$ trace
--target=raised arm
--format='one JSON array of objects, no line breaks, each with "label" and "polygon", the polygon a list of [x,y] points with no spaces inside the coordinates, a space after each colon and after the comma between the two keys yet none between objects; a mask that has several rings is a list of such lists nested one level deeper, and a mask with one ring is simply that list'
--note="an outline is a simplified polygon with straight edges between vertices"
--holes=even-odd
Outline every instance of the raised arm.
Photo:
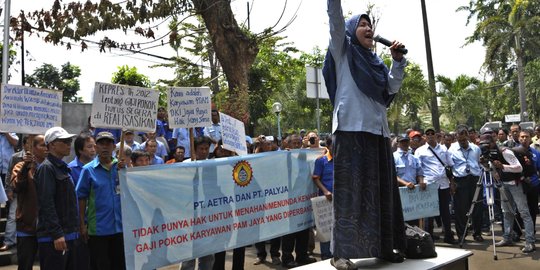
[{"label": "raised arm", "polygon": [[334,57],[342,54],[344,47],[343,47],[345,39],[345,23],[341,5],[341,0],[328,0],[328,6],[327,12],[329,17],[330,35],[330,40],[329,49]]}]

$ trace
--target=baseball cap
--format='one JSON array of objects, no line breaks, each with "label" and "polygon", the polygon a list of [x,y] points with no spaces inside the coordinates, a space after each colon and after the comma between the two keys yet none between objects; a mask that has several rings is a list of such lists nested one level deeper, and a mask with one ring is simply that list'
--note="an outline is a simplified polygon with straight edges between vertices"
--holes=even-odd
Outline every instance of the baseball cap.
[{"label": "baseball cap", "polygon": [[492,129],[488,127],[484,127],[486,128],[481,129],[481,134],[490,134],[494,133],[493,129]]},{"label": "baseball cap", "polygon": [[412,138],[416,136],[422,136],[422,134],[418,131],[414,130],[409,133],[409,138]]},{"label": "baseball cap", "polygon": [[410,140],[408,137],[404,136],[398,136],[397,138],[397,142],[407,141],[411,141]]},{"label": "baseball cap", "polygon": [[61,127],[55,127],[48,129],[45,134],[45,144],[47,145],[52,142],[58,139],[68,139],[77,136],[76,134],[71,134]]},{"label": "baseball cap", "polygon": [[134,134],[134,130],[125,130],[124,134]]},{"label": "baseball cap", "polygon": [[425,133],[427,133],[429,131],[435,132],[436,133],[435,129],[432,127],[427,127],[429,128],[425,129]]},{"label": "baseball cap", "polygon": [[107,131],[101,131],[103,132],[99,132],[96,137],[96,143],[101,140],[104,139],[108,139],[113,141],[114,143],[115,139],[115,138],[113,134]]}]

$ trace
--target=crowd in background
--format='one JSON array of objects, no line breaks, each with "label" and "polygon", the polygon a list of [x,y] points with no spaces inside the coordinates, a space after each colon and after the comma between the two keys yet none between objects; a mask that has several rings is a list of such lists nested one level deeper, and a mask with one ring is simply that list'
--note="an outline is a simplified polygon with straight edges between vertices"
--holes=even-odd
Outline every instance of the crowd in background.
[{"label": "crowd in background", "polygon": [[[212,126],[194,129],[194,149],[190,148],[188,128],[169,129],[165,108],[159,108],[155,132],[146,133],[127,130],[111,129],[94,128],[90,124],[78,134],[71,134],[60,127],[51,128],[43,135],[22,135],[22,148],[15,153],[19,138],[17,134],[5,133],[0,136],[3,157],[2,178],[8,197],[8,223],[5,236],[0,250],[4,251],[17,247],[18,269],[31,269],[38,252],[41,269],[125,269],[125,259],[123,241],[118,170],[122,168],[174,163],[227,157],[237,155],[222,146],[218,109],[212,108]],[[311,255],[314,248],[314,236],[312,228],[271,240],[270,263],[290,268],[317,261]],[[331,144],[331,137],[321,142],[317,132],[301,130],[297,133],[285,135],[280,141],[272,136],[259,135],[254,137],[246,136],[246,144],[249,154],[303,148],[320,148]],[[331,200],[332,180],[331,152],[328,148],[316,167],[313,179],[324,195]],[[225,252],[198,258],[199,269],[225,269]],[[243,269],[245,248],[241,247],[233,250],[233,269]],[[263,242],[255,244],[258,259],[252,264],[258,265],[266,262],[266,246]],[[182,262],[181,269],[195,269],[196,260]],[[330,258],[329,242],[321,245],[324,250],[323,259]],[[71,153],[76,154],[72,160],[67,160]],[[122,136],[124,152],[120,153]]]}]

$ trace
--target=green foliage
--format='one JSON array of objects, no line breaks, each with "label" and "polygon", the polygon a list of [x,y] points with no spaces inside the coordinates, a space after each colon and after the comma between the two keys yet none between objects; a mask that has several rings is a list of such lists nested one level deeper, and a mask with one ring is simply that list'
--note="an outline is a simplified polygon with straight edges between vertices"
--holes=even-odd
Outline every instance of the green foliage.
[{"label": "green foliage", "polygon": [[80,89],[80,85],[78,77],[81,75],[81,71],[79,67],[68,62],[61,66],[60,70],[52,65],[46,63],[35,69],[32,75],[26,75],[25,80],[29,86],[47,89],[59,90],[63,90],[63,102],[82,102],[82,98],[77,96],[77,94]]},{"label": "green foliage", "polygon": [[111,82],[116,84],[120,84],[150,88],[151,84],[147,76],[142,74],[138,73],[136,67],[130,67],[126,65],[118,67],[118,71],[114,73]]},{"label": "green foliage", "polygon": [[[137,68],[135,67],[130,67],[125,65],[123,66],[119,66],[117,72],[113,73],[113,76],[111,80],[112,83],[149,88],[153,87],[149,79],[146,75],[138,73]],[[157,91],[159,91],[159,107],[166,107],[167,102],[166,97],[166,87],[156,87]]]},{"label": "green foliage", "polygon": [[[11,65],[15,59],[17,54],[15,50],[12,49],[12,46],[10,46],[9,51],[9,66],[11,66]],[[0,44],[0,59],[3,59],[3,44]],[[2,61],[0,61],[0,73],[1,73],[3,69],[2,68]],[[8,72],[8,78],[11,78],[11,76]]]}]

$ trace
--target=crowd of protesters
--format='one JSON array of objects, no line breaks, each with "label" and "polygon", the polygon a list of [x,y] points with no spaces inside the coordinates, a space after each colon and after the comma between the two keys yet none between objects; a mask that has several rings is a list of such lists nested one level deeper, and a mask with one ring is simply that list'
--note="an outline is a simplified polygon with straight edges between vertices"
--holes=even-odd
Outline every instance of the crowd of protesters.
[{"label": "crowd of protesters", "polygon": [[[431,127],[422,131],[410,129],[401,136],[392,135],[392,145],[394,149],[394,158],[399,185],[413,189],[417,187],[425,189],[426,185],[436,185],[438,189],[440,217],[424,219],[424,229],[430,233],[435,241],[439,236],[433,234],[433,221],[443,228],[443,241],[454,246],[466,239],[468,232],[472,232],[472,240],[476,242],[484,242],[483,235],[490,235],[491,224],[501,224],[503,228],[503,240],[497,242],[495,246],[511,246],[524,239],[521,251],[525,253],[535,252],[536,218],[539,212],[538,200],[540,189],[540,182],[538,178],[540,167],[540,125],[532,129],[522,129],[517,123],[510,126],[510,133],[507,129],[493,130],[487,127],[479,131],[460,124],[453,132],[437,131]],[[486,183],[480,181],[484,172],[489,172],[495,182],[494,190],[496,198],[493,208],[495,219],[490,221],[487,205],[483,202],[484,193],[482,188]],[[451,212],[453,213],[455,232],[452,228]],[[415,225],[419,225],[419,220],[408,221]],[[469,213],[472,204],[474,204],[473,212]],[[473,196],[480,187],[477,197]],[[466,222],[470,219],[472,227]],[[515,219],[520,225],[514,224]],[[508,197],[507,203],[503,197]],[[500,198],[502,191],[504,196]]]},{"label": "crowd of protesters", "polygon": [[[237,154],[222,147],[219,111],[212,109],[212,126],[194,129],[194,149],[190,148],[188,129],[169,129],[167,122],[166,110],[159,108],[155,132],[145,133],[128,130],[123,131],[123,147],[121,130],[96,128],[90,125],[78,134],[71,134],[61,127],[51,128],[43,135],[22,135],[23,149],[15,153],[19,138],[15,133],[1,133],[0,140],[3,149],[2,176],[9,199],[9,214],[12,224],[8,226],[1,250],[17,249],[18,269],[31,269],[38,256],[41,269],[125,269],[125,264],[118,170],[122,168],[175,163],[229,157]],[[313,229],[308,229],[271,240],[271,264],[290,268],[315,262],[311,255],[315,247]],[[320,148],[321,144],[317,133],[302,130],[297,134],[285,135],[281,141],[271,136],[260,135],[253,138],[246,136],[246,144],[249,154],[303,148]],[[331,200],[332,180],[331,152],[329,148],[324,151],[324,162],[316,166],[313,179],[324,195]],[[205,270],[225,268],[225,251],[198,258],[198,268]],[[245,246],[233,250],[233,269],[244,269]],[[256,244],[257,258],[253,265],[266,263],[265,242]],[[181,269],[195,269],[197,260],[182,262]],[[330,258],[329,243],[325,243],[323,259]],[[67,159],[73,152],[76,156],[71,160]],[[325,142],[331,145],[331,137]],[[125,151],[119,153],[121,146]],[[13,236],[7,234],[10,229]]]}]

